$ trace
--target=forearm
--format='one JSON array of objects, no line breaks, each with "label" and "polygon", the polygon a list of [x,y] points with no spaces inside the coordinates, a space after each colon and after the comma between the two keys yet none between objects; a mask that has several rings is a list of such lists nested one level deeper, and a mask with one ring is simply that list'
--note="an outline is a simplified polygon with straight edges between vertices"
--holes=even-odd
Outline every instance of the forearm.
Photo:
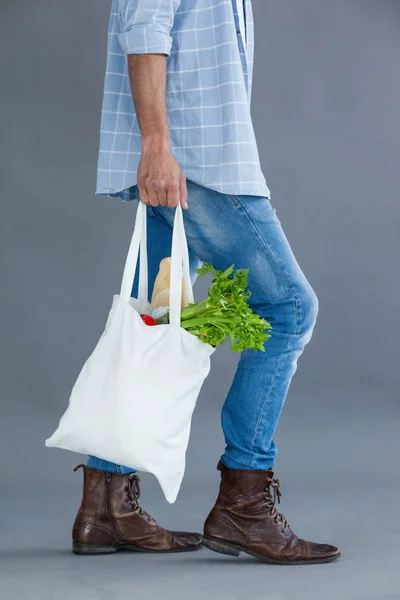
[{"label": "forearm", "polygon": [[183,208],[187,208],[187,191],[185,177],[172,153],[166,103],[166,55],[158,53],[153,54],[129,54],[127,60],[132,97],[142,137],[142,154],[137,173],[137,181],[140,198],[146,204],[175,207],[179,202]]},{"label": "forearm", "polygon": [[129,77],[133,101],[142,137],[142,143],[143,151],[152,146],[170,150],[170,139],[166,103],[166,57],[162,54],[129,54],[128,59],[128,65]]}]

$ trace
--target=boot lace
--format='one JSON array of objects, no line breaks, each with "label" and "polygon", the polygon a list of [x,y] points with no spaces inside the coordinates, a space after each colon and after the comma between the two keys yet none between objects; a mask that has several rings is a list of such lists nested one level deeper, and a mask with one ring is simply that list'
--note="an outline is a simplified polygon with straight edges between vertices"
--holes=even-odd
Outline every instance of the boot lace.
[{"label": "boot lace", "polygon": [[131,473],[128,480],[128,487],[127,491],[129,500],[131,504],[133,510],[138,510],[139,514],[146,516],[148,521],[152,521],[154,520],[147,512],[143,510],[139,504],[140,490],[140,481],[139,477],[135,474]]},{"label": "boot lace", "polygon": [[281,523],[284,529],[288,526],[288,522],[284,516],[277,509],[275,504],[280,503],[281,494],[280,487],[280,480],[273,478],[267,478],[266,483],[266,487],[264,488],[267,493],[265,497],[267,509],[270,515],[273,519],[276,524]]}]

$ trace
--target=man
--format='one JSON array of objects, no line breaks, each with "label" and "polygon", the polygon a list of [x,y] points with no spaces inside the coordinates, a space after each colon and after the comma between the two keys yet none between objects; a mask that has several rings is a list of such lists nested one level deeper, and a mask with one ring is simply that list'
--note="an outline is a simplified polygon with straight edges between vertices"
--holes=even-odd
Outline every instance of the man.
[{"label": "man", "polygon": [[[266,562],[290,564],[329,562],[339,557],[339,549],[329,545],[306,542],[297,537],[275,505],[280,498],[279,483],[272,471],[277,450],[273,438],[297,360],[312,335],[318,308],[317,298],[295,259],[275,211],[260,165],[250,114],[250,99],[253,57],[253,24],[250,0],[112,0],[96,194],[138,200],[147,204],[150,290],[154,282],[161,259],[170,254],[174,208],[182,204],[193,278],[200,261],[210,261],[217,269],[249,267],[250,302],[253,310],[272,323],[272,337],[267,343],[266,352],[244,351],[221,414],[226,448],[218,464],[222,476],[219,496],[205,523],[203,540],[200,535],[163,530],[139,505],[139,479],[134,470],[90,456],[85,472],[84,496],[73,530],[74,551],[82,554],[114,552],[123,549],[143,551],[180,551],[197,549],[201,543],[214,551],[237,556],[242,550]],[[136,295],[138,281],[135,277],[132,295]]]}]

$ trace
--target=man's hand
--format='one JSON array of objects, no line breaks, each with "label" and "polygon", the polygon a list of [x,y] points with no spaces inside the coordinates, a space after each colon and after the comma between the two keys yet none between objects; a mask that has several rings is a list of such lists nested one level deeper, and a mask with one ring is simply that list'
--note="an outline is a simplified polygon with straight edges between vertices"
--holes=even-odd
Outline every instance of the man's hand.
[{"label": "man's hand", "polygon": [[187,198],[187,194],[186,179],[179,166],[172,154],[168,144],[161,140],[154,139],[148,140],[142,139],[142,156],[138,168],[137,180],[140,199],[143,203],[155,206],[167,206],[171,208],[175,207],[180,203],[183,209],[188,209]]}]

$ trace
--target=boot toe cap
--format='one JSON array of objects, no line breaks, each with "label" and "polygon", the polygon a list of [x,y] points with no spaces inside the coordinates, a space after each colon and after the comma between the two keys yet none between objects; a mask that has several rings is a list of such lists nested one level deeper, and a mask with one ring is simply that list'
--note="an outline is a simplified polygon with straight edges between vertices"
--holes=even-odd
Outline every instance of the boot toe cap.
[{"label": "boot toe cap", "polygon": [[197,533],[179,532],[173,532],[172,537],[172,541],[174,549],[179,550],[196,550],[201,548],[202,539],[202,535]]},{"label": "boot toe cap", "polygon": [[321,544],[322,548],[321,553],[328,558],[339,558],[340,554],[341,554],[339,548],[329,544]]},{"label": "boot toe cap", "polygon": [[304,556],[306,560],[326,561],[327,562],[332,561],[340,557],[341,554],[339,549],[333,545],[321,543],[314,543],[306,542],[305,544],[308,551],[306,551]]}]

